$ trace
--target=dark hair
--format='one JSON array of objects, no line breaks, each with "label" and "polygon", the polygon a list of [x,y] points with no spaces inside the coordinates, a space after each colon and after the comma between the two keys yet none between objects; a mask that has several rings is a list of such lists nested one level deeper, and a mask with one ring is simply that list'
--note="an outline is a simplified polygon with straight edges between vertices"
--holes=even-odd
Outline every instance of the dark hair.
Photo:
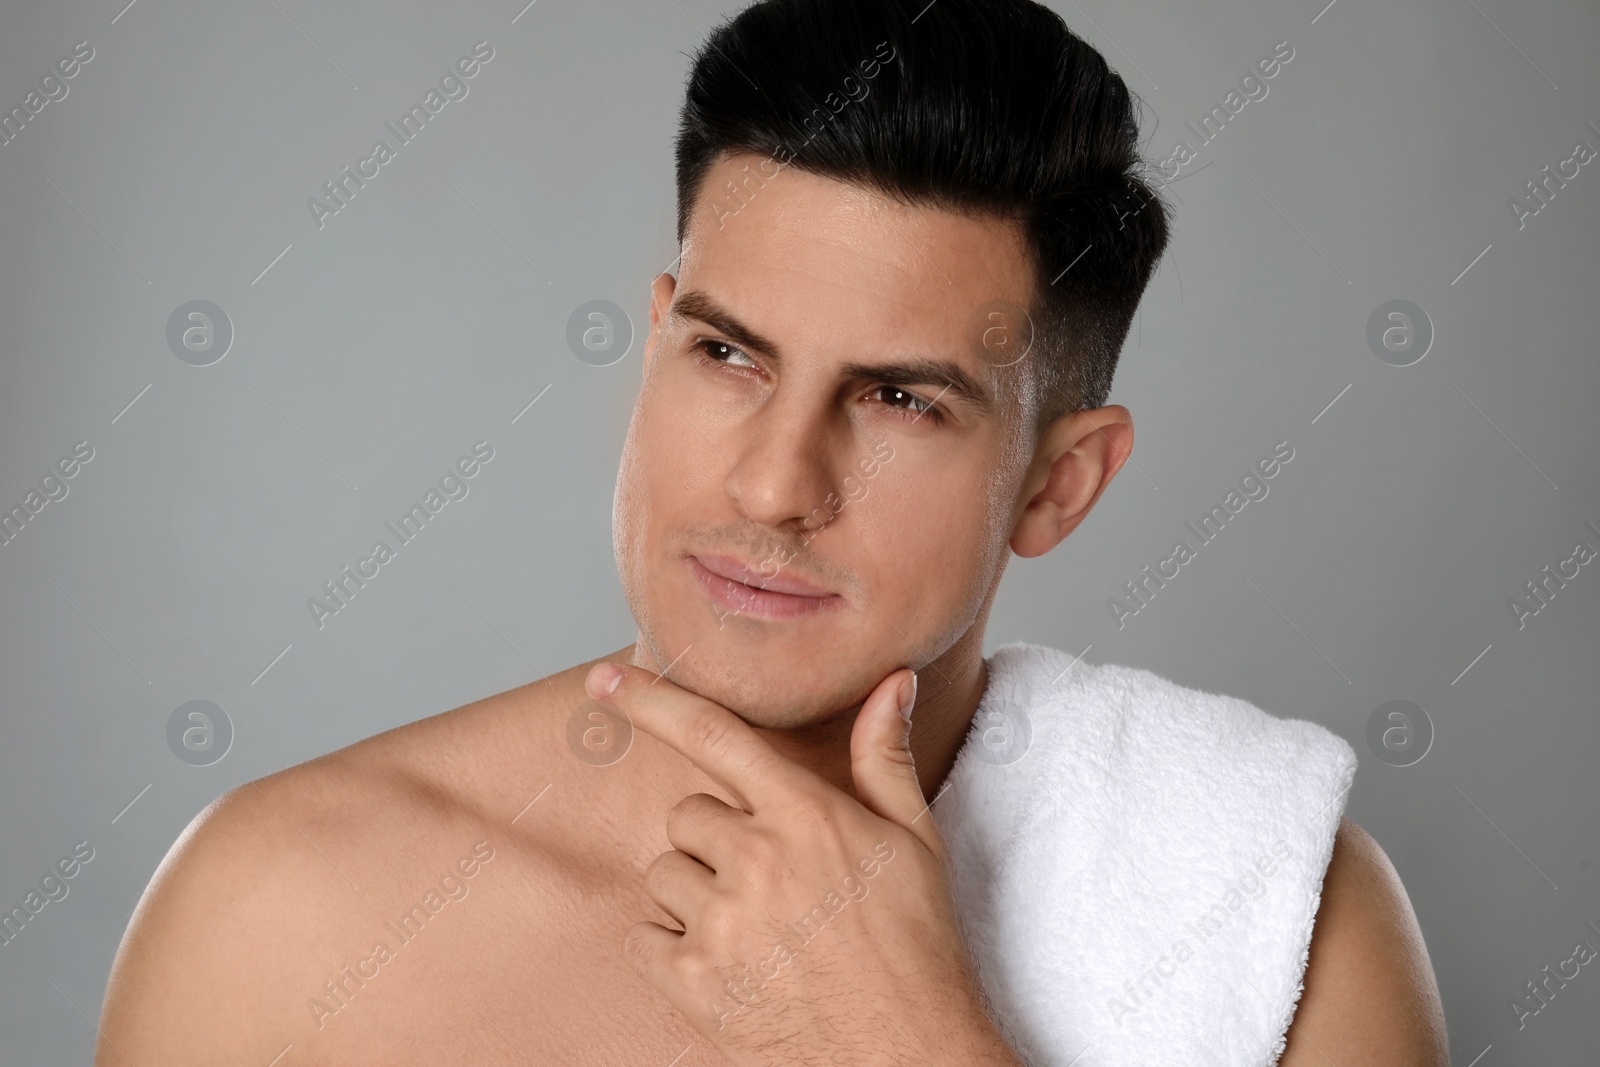
[{"label": "dark hair", "polygon": [[714,30],[695,57],[684,101],[676,150],[679,242],[683,240],[704,177],[725,153],[754,152],[819,175],[869,186],[906,203],[1020,221],[1034,256],[1033,352],[1040,391],[1035,430],[1066,412],[1103,406],[1139,299],[1169,238],[1169,207],[1143,178],[1133,97],[1120,76],[1054,12],[1030,0],[759,0]]}]

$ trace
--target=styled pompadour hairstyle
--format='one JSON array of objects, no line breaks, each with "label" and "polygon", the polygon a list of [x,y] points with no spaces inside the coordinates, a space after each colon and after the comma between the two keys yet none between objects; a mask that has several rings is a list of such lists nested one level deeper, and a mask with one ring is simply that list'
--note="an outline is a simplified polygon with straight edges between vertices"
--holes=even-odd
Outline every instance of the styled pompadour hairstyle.
[{"label": "styled pompadour hairstyle", "polygon": [[873,188],[901,202],[1019,222],[1034,259],[1032,360],[1040,398],[1033,415],[1036,432],[1064,413],[1103,406],[1137,305],[1169,238],[1169,207],[1146,177],[1133,96],[1120,76],[1053,11],[1032,0],[760,0],[715,28],[693,59],[676,143],[677,233],[682,242],[707,173],[726,153],[754,152],[812,173]]}]

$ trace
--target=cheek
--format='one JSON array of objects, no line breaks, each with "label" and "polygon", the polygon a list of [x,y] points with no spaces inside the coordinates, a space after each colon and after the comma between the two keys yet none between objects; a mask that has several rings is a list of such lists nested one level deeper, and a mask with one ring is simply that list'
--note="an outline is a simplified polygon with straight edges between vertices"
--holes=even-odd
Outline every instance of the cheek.
[{"label": "cheek", "polygon": [[682,499],[690,487],[698,488],[713,472],[706,454],[716,457],[702,434],[684,413],[684,406],[676,391],[668,391],[674,402],[670,402],[646,384],[630,424],[623,469],[619,474],[619,486],[625,482],[630,506],[644,519]]},{"label": "cheek", "polygon": [[896,449],[899,454],[868,485],[866,499],[849,507],[860,509],[859,546],[869,561],[864,569],[885,600],[896,604],[905,617],[944,619],[959,613],[972,600],[992,557],[995,524],[990,519],[988,479],[944,463],[916,463],[909,449]]},{"label": "cheek", "polygon": [[688,421],[687,393],[670,382],[659,384],[667,399],[647,382],[633,412],[617,478],[613,512],[614,553],[625,582],[639,583],[651,577],[663,562],[663,554],[672,552],[671,532],[691,528],[706,521],[705,502],[725,492],[727,463],[704,435],[715,437],[715,429],[702,422],[698,429]]},{"label": "cheek", "polygon": [[613,513],[613,537],[619,570],[626,576],[642,567],[652,541],[651,530],[660,524],[656,499],[661,493],[660,485],[664,474],[669,476],[674,457],[662,454],[661,449],[673,447],[670,435],[663,433],[661,414],[649,404],[647,396],[642,394],[630,422],[617,477]]}]

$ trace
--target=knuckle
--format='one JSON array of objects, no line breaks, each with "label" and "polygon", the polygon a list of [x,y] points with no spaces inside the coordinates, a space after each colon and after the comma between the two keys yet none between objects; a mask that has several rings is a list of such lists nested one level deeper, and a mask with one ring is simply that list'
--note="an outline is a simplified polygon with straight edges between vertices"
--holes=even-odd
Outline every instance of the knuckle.
[{"label": "knuckle", "polygon": [[720,950],[724,954],[732,950],[741,940],[743,929],[740,919],[734,908],[714,903],[706,909],[702,916],[699,942],[703,946],[702,951],[709,952]]},{"label": "knuckle", "polygon": [[732,845],[735,859],[744,870],[753,875],[771,875],[781,863],[782,851],[778,842],[769,831],[753,829],[738,838]]},{"label": "knuckle", "polygon": [[670,889],[676,879],[674,867],[668,857],[671,853],[662,853],[646,869],[644,876],[646,888],[654,895],[658,896]]},{"label": "knuckle", "polygon": [[718,984],[716,970],[706,949],[697,944],[684,945],[677,961],[677,973],[688,988],[698,988],[713,987]]},{"label": "knuckle", "polygon": [[669,810],[667,819],[669,836],[680,835],[685,828],[697,830],[701,824],[701,817],[705,810],[705,800],[712,799],[705,794],[693,794],[680,801]]},{"label": "knuckle", "polygon": [[903,744],[887,744],[882,746],[881,754],[886,761],[897,764],[908,770],[915,771],[915,761],[914,754]]},{"label": "knuckle", "polygon": [[823,829],[835,823],[833,804],[829,799],[811,791],[804,791],[790,800],[789,807],[794,818],[802,824],[817,829]]},{"label": "knuckle", "polygon": [[654,963],[655,951],[654,946],[647,933],[647,927],[643,924],[637,924],[628,930],[624,938],[623,951],[624,958],[638,970],[644,971]]},{"label": "knuckle", "polygon": [[725,755],[732,739],[730,725],[720,716],[709,714],[697,714],[691,721],[688,727],[689,740],[696,748],[704,751],[713,756]]}]

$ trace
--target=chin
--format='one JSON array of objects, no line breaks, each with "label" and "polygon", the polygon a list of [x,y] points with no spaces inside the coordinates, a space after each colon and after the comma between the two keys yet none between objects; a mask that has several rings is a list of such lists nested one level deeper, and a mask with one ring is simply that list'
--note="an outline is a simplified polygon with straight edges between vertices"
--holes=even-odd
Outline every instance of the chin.
[{"label": "chin", "polygon": [[[795,729],[826,721],[863,700],[872,683],[867,683],[864,692],[856,692],[852,682],[865,674],[864,665],[845,661],[836,650],[849,645],[840,639],[822,643],[833,651],[822,655],[765,624],[729,618],[719,630],[716,618],[709,617],[704,625],[679,624],[662,627],[640,626],[641,644],[651,659],[661,666],[672,664],[666,676],[673,683],[732,710],[752,726],[774,729]],[[673,664],[674,657],[687,647],[688,651]]]},{"label": "chin", "polygon": [[818,686],[824,682],[820,672],[807,668],[803,660],[790,657],[778,662],[764,651],[741,649],[736,642],[722,642],[717,650],[696,665],[687,687],[731,709],[752,726],[784,729],[801,727],[830,717],[839,711],[838,677],[826,678],[826,690]]}]

